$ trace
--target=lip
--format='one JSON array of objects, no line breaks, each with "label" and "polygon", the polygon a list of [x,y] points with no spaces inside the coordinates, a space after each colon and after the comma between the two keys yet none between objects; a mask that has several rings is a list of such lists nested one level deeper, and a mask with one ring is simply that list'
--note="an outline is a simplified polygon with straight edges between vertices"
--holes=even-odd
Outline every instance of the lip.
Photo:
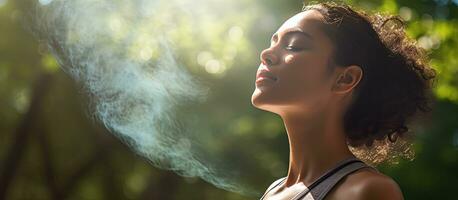
[{"label": "lip", "polygon": [[262,76],[258,78],[257,78],[255,82],[255,85],[257,86],[268,85],[276,83],[274,82],[276,81],[272,79],[267,77],[262,77]]},{"label": "lip", "polygon": [[264,81],[270,81],[274,82],[278,80],[277,79],[270,71],[263,69],[261,70],[259,70],[256,76],[256,83]]}]

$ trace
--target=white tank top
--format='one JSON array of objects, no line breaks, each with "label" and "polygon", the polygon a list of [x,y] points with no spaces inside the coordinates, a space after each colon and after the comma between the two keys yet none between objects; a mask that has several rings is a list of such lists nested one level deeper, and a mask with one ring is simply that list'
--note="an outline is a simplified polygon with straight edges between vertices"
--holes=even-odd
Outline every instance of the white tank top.
[{"label": "white tank top", "polygon": [[[293,200],[322,200],[337,183],[345,176],[362,168],[368,167],[378,170],[368,165],[359,159],[354,157],[349,158],[345,159],[336,164],[336,166],[326,172],[316,180],[309,186],[304,190],[291,199]],[[263,200],[267,193],[277,186],[285,181],[286,177],[284,177],[277,180],[271,184],[264,194],[259,200]]]}]

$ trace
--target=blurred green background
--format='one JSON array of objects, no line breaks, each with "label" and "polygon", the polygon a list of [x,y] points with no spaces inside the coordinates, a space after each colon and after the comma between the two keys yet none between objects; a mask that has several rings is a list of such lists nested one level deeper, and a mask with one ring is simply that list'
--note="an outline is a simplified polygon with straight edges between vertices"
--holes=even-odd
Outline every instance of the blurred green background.
[{"label": "blurred green background", "polygon": [[[259,198],[221,190],[197,178],[181,177],[172,172],[155,168],[144,159],[134,153],[101,125],[88,117],[87,100],[80,86],[59,68],[42,41],[36,40],[20,20],[28,14],[27,9],[37,4],[24,0],[0,0],[0,199],[227,199],[238,200]],[[250,100],[254,85],[254,75],[259,64],[259,53],[269,45],[269,38],[285,20],[301,10],[303,1],[297,0],[233,0],[229,2],[209,0],[209,4],[220,5],[220,10],[203,10],[204,16],[198,23],[199,27],[186,26],[190,19],[178,19],[182,25],[176,34],[178,58],[191,72],[212,85],[212,96],[201,110],[201,115],[207,122],[205,129],[220,133],[221,143],[213,146],[226,149],[225,154],[231,161],[229,166],[249,172],[248,182],[262,193],[273,180],[285,175],[288,162],[288,144],[281,120],[275,115],[252,108]],[[399,15],[408,22],[408,34],[430,53],[432,64],[439,74],[435,90],[436,104],[430,120],[419,127],[414,145],[416,156],[413,161],[400,160],[398,164],[381,164],[378,169],[397,180],[406,199],[457,199],[456,190],[458,183],[458,1],[454,0],[356,0],[346,2],[369,11],[377,11]],[[198,28],[200,37],[196,37],[194,28]],[[223,13],[224,17],[217,17],[217,13]]]}]

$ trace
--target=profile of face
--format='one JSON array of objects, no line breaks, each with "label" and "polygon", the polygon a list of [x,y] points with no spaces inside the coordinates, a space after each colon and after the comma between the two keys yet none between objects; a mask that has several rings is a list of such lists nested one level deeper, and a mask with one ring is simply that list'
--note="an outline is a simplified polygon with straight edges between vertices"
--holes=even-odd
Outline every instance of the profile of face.
[{"label": "profile of face", "polygon": [[287,112],[311,112],[315,111],[319,112],[322,108],[326,107],[330,100],[340,94],[336,91],[332,91],[336,80],[341,71],[329,70],[332,63],[332,55],[334,47],[330,38],[319,28],[323,23],[323,16],[317,10],[309,10],[298,13],[282,24],[272,37],[270,47],[262,51],[260,56],[261,62],[256,74],[255,90],[252,95],[251,102],[257,108],[279,114]]}]

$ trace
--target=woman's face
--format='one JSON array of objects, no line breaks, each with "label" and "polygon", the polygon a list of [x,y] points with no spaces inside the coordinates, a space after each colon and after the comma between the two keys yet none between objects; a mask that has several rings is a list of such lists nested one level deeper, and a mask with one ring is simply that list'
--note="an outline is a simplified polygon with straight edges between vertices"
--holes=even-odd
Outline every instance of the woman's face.
[{"label": "woman's face", "polygon": [[283,112],[300,112],[319,109],[324,106],[328,100],[332,97],[331,89],[334,75],[326,70],[331,63],[331,55],[333,50],[333,46],[330,39],[321,31],[319,25],[323,23],[322,15],[318,11],[312,10],[308,10],[297,14],[286,21],[276,32],[272,37],[270,47],[264,50],[260,55],[261,63],[258,69],[255,83],[256,87],[251,100],[253,105],[258,108],[280,114]]}]

